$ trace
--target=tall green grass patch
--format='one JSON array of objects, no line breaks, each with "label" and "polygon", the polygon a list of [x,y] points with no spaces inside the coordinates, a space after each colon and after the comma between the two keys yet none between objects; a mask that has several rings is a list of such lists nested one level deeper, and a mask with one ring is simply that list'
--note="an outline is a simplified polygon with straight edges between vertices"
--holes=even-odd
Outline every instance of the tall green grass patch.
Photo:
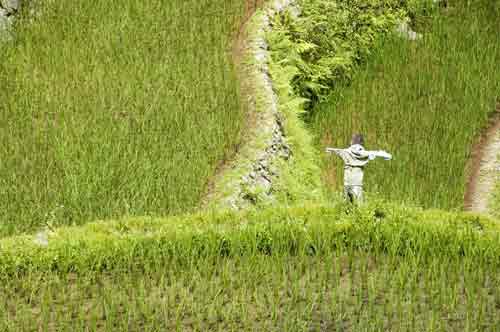
[{"label": "tall green grass patch", "polygon": [[446,213],[440,210],[427,211],[375,201],[358,210],[341,205],[333,206],[309,205],[290,208],[271,207],[258,211],[206,213],[166,218],[127,218],[89,223],[83,226],[62,227],[48,233],[46,244],[39,241],[39,236],[25,235],[7,238],[0,240],[0,278],[25,275],[35,271],[53,271],[57,273],[75,272],[79,273],[134,269],[138,268],[146,270],[174,262],[182,264],[221,257],[248,256],[259,254],[326,254],[338,248],[376,252],[402,257],[418,255],[422,261],[432,257],[454,258],[471,257],[480,265],[497,264],[500,260],[499,226],[494,221],[467,214]]},{"label": "tall green grass patch", "polygon": [[353,251],[338,251],[326,255],[270,256],[259,255],[220,259],[216,261],[199,261],[187,267],[173,264],[146,272],[135,271],[91,276],[33,274],[23,279],[8,280],[0,286],[0,329],[5,332],[16,331],[188,331],[477,331],[498,331],[500,327],[500,283],[498,266],[488,266],[478,270],[471,265],[472,257],[463,262],[434,259],[424,265],[412,259],[400,260],[386,256]]},{"label": "tall green grass patch", "polygon": [[0,326],[1,331],[86,331],[132,331],[141,330],[218,331],[239,330],[319,331],[328,330],[359,331],[496,331],[500,326],[500,247],[498,224],[486,218],[470,214],[427,211],[375,201],[357,209],[346,206],[299,206],[292,208],[270,208],[259,211],[208,213],[161,219],[137,218],[87,224],[83,226],[61,228],[49,237],[49,246],[34,245],[32,236],[22,236],[0,240]]},{"label": "tall green grass patch", "polygon": [[90,219],[127,215],[164,215],[190,210],[198,204],[208,179],[213,174],[218,163],[231,153],[239,140],[242,120],[237,84],[230,59],[232,39],[239,26],[244,9],[244,2],[235,0],[190,0],[160,1],[112,0],[108,1],[93,1],[53,2],[43,5],[38,18],[26,16],[18,21],[15,41],[1,46],[0,59],[0,229],[0,236],[34,230],[44,224],[78,224]]},{"label": "tall green grass patch", "polygon": [[[500,7],[493,1],[448,1],[448,6],[437,14],[430,17],[416,19],[418,31],[423,33],[423,39],[415,42],[410,42],[395,36],[390,36],[381,41],[367,63],[362,65],[349,83],[340,84],[326,101],[316,106],[312,118],[312,125],[318,136],[317,145],[342,147],[347,146],[353,132],[365,133],[368,148],[378,149],[383,148],[394,154],[392,162],[374,162],[367,167],[366,186],[369,191],[381,193],[386,198],[414,203],[427,207],[459,209],[463,206],[464,192],[467,175],[466,167],[473,144],[487,124],[490,114],[494,112],[500,93]],[[340,190],[342,183],[342,162],[338,159],[324,158],[325,182],[334,190]]]}]

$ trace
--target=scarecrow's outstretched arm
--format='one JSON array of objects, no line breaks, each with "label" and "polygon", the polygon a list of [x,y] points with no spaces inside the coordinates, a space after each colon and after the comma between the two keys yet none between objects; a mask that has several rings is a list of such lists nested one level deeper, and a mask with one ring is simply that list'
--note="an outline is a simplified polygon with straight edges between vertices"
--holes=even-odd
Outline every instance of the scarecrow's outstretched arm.
[{"label": "scarecrow's outstretched arm", "polygon": [[340,153],[341,150],[342,152],[342,149],[332,148],[326,148],[326,152],[329,153],[336,153],[336,154]]},{"label": "scarecrow's outstretched arm", "polygon": [[328,148],[326,148],[326,152],[329,153],[334,153],[340,157],[345,161],[348,156],[348,153],[346,149]]},{"label": "scarecrow's outstretched arm", "polygon": [[346,149],[330,148],[326,148],[326,152],[329,153],[334,153],[341,157],[342,157],[348,153]]},{"label": "scarecrow's outstretched arm", "polygon": [[392,159],[392,155],[385,151],[379,150],[377,151],[366,151],[367,154],[368,152],[369,159],[372,160],[378,157],[382,158],[386,160],[390,160]]},{"label": "scarecrow's outstretched arm", "polygon": [[[361,147],[356,151],[355,150],[355,154],[362,158],[367,158],[370,160],[372,160],[378,157],[382,158],[386,160],[390,160],[392,159],[392,155],[385,151],[379,150],[375,151],[371,151],[365,150]],[[332,148],[326,148],[326,152],[329,153],[334,153],[338,155],[343,159],[346,154],[348,154],[348,150],[344,149]]]}]

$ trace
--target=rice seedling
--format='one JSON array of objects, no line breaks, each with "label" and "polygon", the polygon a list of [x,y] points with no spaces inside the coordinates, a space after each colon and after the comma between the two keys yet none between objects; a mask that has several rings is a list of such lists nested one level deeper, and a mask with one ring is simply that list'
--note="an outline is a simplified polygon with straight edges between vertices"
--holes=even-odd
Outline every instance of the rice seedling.
[{"label": "rice seedling", "polygon": [[[417,18],[417,27],[423,34],[423,39],[415,42],[410,42],[394,36],[388,37],[381,41],[370,59],[360,67],[350,83],[339,84],[327,101],[316,106],[312,118],[312,126],[318,137],[317,144],[321,146],[347,146],[353,132],[360,132],[365,134],[368,147],[384,148],[393,153],[394,161],[370,165],[366,180],[366,189],[390,199],[428,207],[437,207],[447,209],[461,209],[463,205],[465,185],[468,173],[466,168],[473,144],[488,122],[489,115],[495,111],[500,92],[500,9],[494,1],[448,1],[448,7],[433,17]],[[324,180],[334,190],[339,190],[342,183],[341,161],[324,158]]]},{"label": "rice seedling", "polygon": [[92,224],[60,230],[45,249],[30,245],[28,236],[0,240],[0,331],[87,331],[131,331],[146,330],[199,331],[256,330],[319,331],[337,329],[351,331],[428,331],[496,331],[500,326],[500,271],[498,227],[493,221],[468,214],[421,210],[379,202],[371,202],[364,207],[354,210],[339,206],[309,206],[237,213],[211,213],[161,219],[141,218]]},{"label": "rice seedling", "polygon": [[43,225],[79,224],[85,221],[127,215],[165,215],[193,209],[199,202],[209,177],[213,175],[218,163],[232,153],[239,140],[243,115],[240,110],[238,86],[230,58],[233,37],[240,25],[245,3],[238,0],[112,1],[95,1],[51,2],[43,5],[38,18],[27,17],[19,19],[16,29],[17,40],[1,46],[0,64],[0,236],[36,230]]},{"label": "rice seedling", "polygon": [[[416,265],[403,258],[396,260],[382,254],[353,251],[333,251],[324,255],[254,255],[202,261],[188,268],[173,263],[150,271],[131,271],[99,275],[64,275],[35,273],[23,279],[14,279],[1,286],[0,327],[2,331],[37,331],[41,327],[46,331],[118,331],[159,330],[180,331],[250,331],[259,330],[314,331],[336,330],[355,331],[477,331],[496,331],[500,326],[499,266],[483,266],[478,270],[465,269],[462,263],[455,259],[446,262],[438,257],[425,264]],[[457,300],[452,308],[446,298],[451,292]]]}]

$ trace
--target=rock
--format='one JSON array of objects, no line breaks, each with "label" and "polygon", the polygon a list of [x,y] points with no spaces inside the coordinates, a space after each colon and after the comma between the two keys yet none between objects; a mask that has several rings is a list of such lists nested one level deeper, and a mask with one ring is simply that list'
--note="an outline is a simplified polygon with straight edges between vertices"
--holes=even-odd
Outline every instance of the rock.
[{"label": "rock", "polygon": [[278,107],[279,101],[274,88],[274,83],[269,72],[268,60],[269,54],[269,46],[264,38],[265,32],[272,29],[271,18],[275,13],[290,9],[291,16],[300,16],[300,9],[289,7],[295,0],[272,0],[272,4],[262,17],[258,31],[258,36],[249,40],[251,53],[256,67],[257,80],[266,100],[265,112],[259,113],[259,137],[263,138],[262,145],[252,158],[248,167],[240,177],[230,197],[225,200],[227,206],[237,210],[257,204],[277,201],[275,200],[273,187],[280,174],[278,167],[280,160],[288,160],[291,154],[290,147],[287,143],[286,134],[284,127],[285,118],[279,111]]},{"label": "rock", "polygon": [[422,35],[412,30],[410,26],[409,25],[409,19],[407,19],[402,21],[397,25],[395,30],[398,35],[411,41],[415,41],[421,39]]},{"label": "rock", "polygon": [[0,0],[0,6],[10,15],[11,15],[17,12],[20,8],[21,4],[21,0]]},{"label": "rock", "polygon": [[258,181],[258,185],[262,188],[263,188],[267,191],[271,188],[272,184],[270,180],[264,177],[261,177]]},{"label": "rock", "polygon": [[259,48],[255,53],[255,58],[259,63],[264,62],[267,58],[267,46],[264,44],[263,43],[261,48],[260,46]]},{"label": "rock", "polygon": [[10,31],[12,24],[12,20],[4,9],[0,8],[0,40],[9,39],[10,35]]},{"label": "rock", "polygon": [[294,1],[290,0],[275,0],[273,6],[272,5],[272,10],[275,12],[282,12],[287,9],[289,9],[293,7],[292,5]]},{"label": "rock", "polygon": [[42,232],[38,232],[35,237],[34,242],[35,243],[41,246],[46,247],[47,247],[49,243],[48,240],[48,235],[47,231],[40,231]]},{"label": "rock", "polygon": [[262,160],[261,159],[259,163],[262,169],[266,169],[268,167],[269,163],[269,161],[265,159]]},{"label": "rock", "polygon": [[289,10],[291,17],[295,19],[299,17],[301,13],[300,8],[296,6],[290,6]]}]

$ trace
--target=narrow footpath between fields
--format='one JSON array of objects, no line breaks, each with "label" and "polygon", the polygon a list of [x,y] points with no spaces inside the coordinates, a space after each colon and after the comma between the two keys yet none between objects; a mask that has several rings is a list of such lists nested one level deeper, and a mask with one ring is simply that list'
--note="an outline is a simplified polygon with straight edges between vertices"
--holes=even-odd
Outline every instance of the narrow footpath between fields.
[{"label": "narrow footpath between fields", "polygon": [[294,0],[278,0],[267,2],[260,0],[246,2],[247,19],[243,21],[233,45],[232,54],[240,86],[241,111],[245,116],[244,130],[239,140],[240,144],[234,147],[233,154],[222,161],[208,186],[208,192],[200,207],[210,209],[219,208],[243,209],[248,207],[280,202],[307,201],[317,201],[322,199],[322,194],[319,173],[319,168],[314,160],[317,154],[310,145],[311,137],[298,119],[297,103],[302,103],[300,99],[290,95],[289,78],[278,71],[274,71],[272,55],[266,35],[274,30],[272,20],[286,10],[290,9],[290,16],[299,15],[299,9],[294,6]]},{"label": "narrow footpath between fields", "polygon": [[500,162],[499,158],[500,152],[500,102],[499,102],[495,113],[490,122],[490,126],[484,132],[474,147],[472,157],[469,166],[470,173],[466,186],[464,208],[468,211],[490,214],[490,210],[488,204],[491,199],[496,183],[499,178],[498,175],[500,171]]},{"label": "narrow footpath between fields", "polygon": [[200,205],[205,208],[213,198],[215,189],[215,183],[227,170],[231,165],[231,161],[234,161],[242,145],[245,141],[249,139],[249,134],[256,126],[255,113],[248,111],[248,105],[246,101],[251,98],[251,92],[248,86],[249,84],[245,79],[247,75],[244,64],[245,55],[248,47],[247,42],[247,28],[250,21],[258,8],[261,8],[265,0],[245,0],[245,12],[240,26],[235,34],[230,56],[236,68],[236,73],[240,82],[240,88],[241,98],[243,102],[242,107],[240,111],[246,113],[244,129],[242,141],[234,150],[232,156],[220,161],[214,176],[208,182],[206,192]]}]

